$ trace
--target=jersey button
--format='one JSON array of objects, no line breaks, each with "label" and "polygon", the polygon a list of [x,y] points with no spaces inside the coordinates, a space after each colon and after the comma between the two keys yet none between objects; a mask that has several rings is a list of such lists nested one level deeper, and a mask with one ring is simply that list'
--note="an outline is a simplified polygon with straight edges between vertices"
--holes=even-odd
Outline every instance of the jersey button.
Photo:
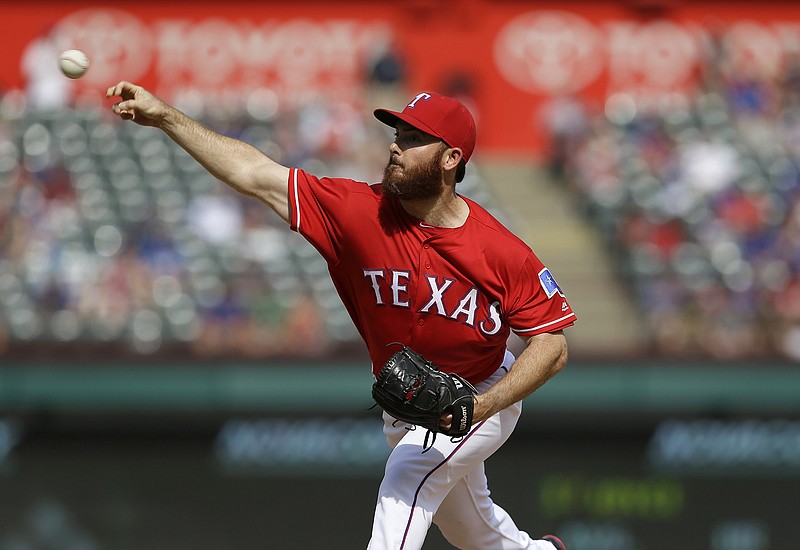
[{"label": "jersey button", "polygon": [[430,248],[430,244],[426,242],[423,246],[425,249],[429,249]]},{"label": "jersey button", "polygon": [[424,325],[424,321],[423,319],[419,319],[418,322],[419,326],[423,326]]},{"label": "jersey button", "polygon": [[428,262],[426,262],[425,265],[426,269],[430,269],[431,268],[431,264]]}]

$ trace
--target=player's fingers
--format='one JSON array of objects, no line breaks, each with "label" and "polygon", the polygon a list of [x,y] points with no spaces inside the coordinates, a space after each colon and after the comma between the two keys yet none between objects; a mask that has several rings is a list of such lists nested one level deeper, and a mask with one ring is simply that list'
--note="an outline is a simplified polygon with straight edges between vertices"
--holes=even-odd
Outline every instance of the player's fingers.
[{"label": "player's fingers", "polygon": [[109,87],[106,93],[106,97],[121,96],[127,92],[131,92],[131,93],[135,90],[136,86],[130,82],[126,81],[121,81],[113,86]]},{"label": "player's fingers", "polygon": [[106,92],[106,97],[111,97],[120,95],[122,88],[122,82],[121,82],[109,87]]},{"label": "player's fingers", "polygon": [[118,112],[122,112],[131,111],[137,107],[135,100],[123,100],[115,104],[115,107]]},{"label": "player's fingers", "polygon": [[134,120],[134,102],[129,100],[115,103],[112,107],[113,112],[125,120]]}]

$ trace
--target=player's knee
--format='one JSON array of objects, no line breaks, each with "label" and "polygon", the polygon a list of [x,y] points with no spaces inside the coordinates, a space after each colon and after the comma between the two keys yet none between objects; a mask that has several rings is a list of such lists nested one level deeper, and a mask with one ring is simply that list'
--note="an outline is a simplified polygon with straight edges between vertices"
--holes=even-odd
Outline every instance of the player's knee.
[{"label": "player's knee", "polygon": [[398,498],[422,501],[428,500],[428,493],[432,494],[441,489],[441,484],[446,482],[446,473],[441,465],[442,457],[431,459],[430,453],[436,453],[435,448],[422,455],[421,446],[402,444],[397,446],[387,461],[384,475],[381,485],[381,494],[387,496],[394,496]]}]

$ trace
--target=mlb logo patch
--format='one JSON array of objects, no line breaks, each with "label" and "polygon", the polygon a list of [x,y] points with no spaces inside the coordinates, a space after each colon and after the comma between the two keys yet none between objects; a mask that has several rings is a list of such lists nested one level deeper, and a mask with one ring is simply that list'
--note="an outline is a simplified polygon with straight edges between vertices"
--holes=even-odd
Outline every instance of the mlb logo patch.
[{"label": "mlb logo patch", "polygon": [[549,269],[545,267],[538,274],[539,279],[542,287],[547,295],[548,299],[553,297],[557,293],[561,294],[560,288],[555,280],[549,271]]}]

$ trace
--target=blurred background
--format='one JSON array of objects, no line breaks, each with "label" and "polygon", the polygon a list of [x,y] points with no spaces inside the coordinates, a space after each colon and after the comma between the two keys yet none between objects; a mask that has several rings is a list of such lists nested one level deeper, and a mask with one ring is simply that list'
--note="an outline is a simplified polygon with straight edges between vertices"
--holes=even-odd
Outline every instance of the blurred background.
[{"label": "blurred background", "polygon": [[[459,191],[477,200],[531,245],[559,281],[580,319],[569,331],[569,368],[528,399],[515,436],[486,465],[494,498],[533,536],[556,531],[572,550],[782,550],[798,547],[797,501],[800,487],[800,9],[795,2],[643,0],[535,2],[508,0],[321,1],[219,3],[144,0],[133,5],[33,0],[24,4],[0,2],[5,35],[0,74],[0,550],[364,548],[368,541],[375,496],[387,451],[370,395],[368,358],[315,250],[260,203],[229,191],[158,131],[115,120],[104,89],[122,79],[138,82],[219,132],[245,140],[285,165],[372,182],[380,179],[392,134],[370,114],[378,106],[400,109],[422,89],[458,96],[472,108],[479,126],[478,147]],[[73,82],[58,72],[58,53],[81,48],[92,60],[88,74]],[[426,550],[450,548],[433,527]]]}]

